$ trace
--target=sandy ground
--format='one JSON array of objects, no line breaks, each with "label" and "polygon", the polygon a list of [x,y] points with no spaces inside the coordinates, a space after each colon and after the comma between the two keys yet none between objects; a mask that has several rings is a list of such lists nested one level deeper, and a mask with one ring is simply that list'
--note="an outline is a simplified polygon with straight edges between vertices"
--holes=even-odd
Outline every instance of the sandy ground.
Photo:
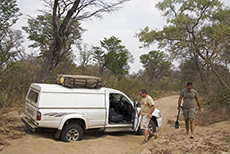
[{"label": "sandy ground", "polygon": [[[185,131],[183,118],[180,118],[180,129],[174,129],[174,123],[177,112],[177,100],[178,96],[169,96],[156,101],[156,106],[160,109],[163,119],[162,127],[157,132],[155,137],[151,138],[149,142],[143,145],[139,144],[143,140],[143,136],[139,136],[135,135],[131,132],[107,133],[101,132],[90,132],[86,133],[83,140],[79,142],[68,143],[64,143],[60,141],[56,141],[53,136],[53,133],[30,133],[20,121],[20,117],[24,114],[16,111],[7,113],[2,116],[0,120],[0,136],[2,136],[2,141],[0,138],[0,154],[7,154],[19,153],[28,154],[44,154],[61,153],[65,154],[74,153],[111,154],[129,153],[154,154],[170,154],[195,153],[193,154],[201,153],[207,154],[211,153],[230,154],[230,121],[225,121],[202,127],[196,127],[196,132],[195,139],[189,139],[189,136],[185,136]],[[7,117],[8,124],[3,126],[5,118]]]}]

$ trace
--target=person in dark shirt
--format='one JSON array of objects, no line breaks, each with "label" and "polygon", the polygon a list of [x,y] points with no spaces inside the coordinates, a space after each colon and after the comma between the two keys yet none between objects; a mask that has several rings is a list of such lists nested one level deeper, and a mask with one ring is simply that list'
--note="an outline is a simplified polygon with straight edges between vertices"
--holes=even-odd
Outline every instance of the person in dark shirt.
[{"label": "person in dark shirt", "polygon": [[195,127],[195,123],[194,123],[196,111],[194,110],[196,109],[195,104],[195,100],[200,111],[200,105],[198,97],[198,94],[196,90],[194,89],[192,89],[192,82],[188,82],[187,84],[187,88],[182,90],[179,97],[178,102],[178,110],[180,110],[182,101],[183,98],[183,103],[182,107],[184,119],[185,119],[186,133],[188,136],[189,132],[189,126],[191,129],[191,134],[190,138],[193,139],[194,137]]}]

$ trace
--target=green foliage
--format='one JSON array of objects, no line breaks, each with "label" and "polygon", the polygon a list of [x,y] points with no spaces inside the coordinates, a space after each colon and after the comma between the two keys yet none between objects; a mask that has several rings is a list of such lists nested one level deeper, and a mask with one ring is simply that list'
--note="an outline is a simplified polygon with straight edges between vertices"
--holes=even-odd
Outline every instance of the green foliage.
[{"label": "green foliage", "polygon": [[168,26],[164,26],[163,30],[151,30],[147,27],[138,34],[139,40],[144,43],[144,46],[148,46],[157,41],[160,48],[166,48],[170,52],[173,57],[177,59],[181,58],[185,58],[192,55],[190,54],[197,51],[193,50],[205,50],[203,46],[208,45],[206,41],[209,37],[201,33],[207,27],[212,24],[212,17],[217,11],[222,10],[222,4],[217,0],[212,1],[208,0],[203,1],[197,0],[180,1],[176,0],[165,0],[162,2],[160,2],[156,5],[166,18],[168,22]]},{"label": "green foliage", "polygon": [[219,61],[224,63],[224,64],[229,66],[230,64],[230,50],[229,52],[230,44],[230,26],[229,28],[230,22],[230,9],[226,9],[218,11],[215,15],[214,13],[213,21],[215,22],[213,25],[213,39],[215,39],[218,43],[218,50],[222,51],[218,54],[220,54],[220,58],[218,58]]},{"label": "green foliage", "polygon": [[221,89],[223,90],[219,90],[216,94],[212,96],[208,99],[207,104],[219,104],[226,105],[226,106],[230,105],[230,91],[225,89]]},{"label": "green foliage", "polygon": [[106,68],[107,60],[105,56],[105,52],[99,47],[93,47],[93,58],[96,63],[96,64],[98,67],[99,72],[101,75]]},{"label": "green foliage", "polygon": [[[190,59],[194,59],[193,70],[187,67],[188,65],[183,68],[188,68],[189,71],[183,73],[183,75],[187,75],[183,78],[189,79],[187,73],[194,73],[195,77],[198,74],[203,86],[206,91],[210,91],[211,89],[210,82],[215,78],[218,83],[216,83],[227,89],[229,88],[229,83],[227,79],[223,75],[218,72],[218,67],[224,63],[227,67],[230,65],[228,56],[229,54],[229,46],[230,42],[229,35],[230,37],[229,20],[230,10],[227,6],[226,9],[219,0],[163,0],[155,6],[162,12],[163,16],[167,19],[167,23],[162,30],[151,30],[147,27],[140,32],[137,36],[142,43],[143,41],[143,46],[147,47],[154,43],[158,43],[158,47],[164,49],[169,52],[171,57],[181,62],[186,61]],[[210,75],[210,69],[215,76]]]},{"label": "green foliage", "polygon": [[180,72],[179,71],[180,77],[180,79],[185,83],[187,82],[185,81],[190,81],[194,82],[199,81],[199,73],[197,69],[197,67],[193,67],[197,64],[195,64],[195,60],[193,58],[191,59],[186,60],[179,66]]},{"label": "green foliage", "polygon": [[18,17],[22,14],[20,13],[19,12],[19,8],[17,7],[16,0],[0,0],[0,35],[3,35],[5,30],[6,30],[12,26],[14,24],[15,24],[18,19]]},{"label": "green foliage", "polygon": [[[0,77],[0,107],[17,107],[25,105],[25,97],[30,84],[36,82],[36,78],[40,69],[40,64],[41,59],[32,56],[25,59],[26,60],[21,60],[8,64],[8,72],[3,75],[5,76]],[[118,89],[122,91],[126,94],[132,99],[133,96],[135,96],[137,101],[140,101],[140,97],[138,93],[140,89],[145,88],[148,90],[149,95],[151,95],[154,99],[166,96],[168,91],[171,91],[172,83],[168,81],[162,80],[159,85],[160,86],[156,86],[152,83],[145,81],[143,77],[138,77],[135,74],[131,76],[126,76],[118,80],[118,77],[113,75],[111,71],[105,70],[102,76],[104,82],[107,87]],[[70,54],[61,61],[57,67],[50,72],[46,78],[46,83],[56,83],[57,74],[77,74],[97,76],[98,74],[97,66],[91,65],[87,65],[83,72],[81,66],[77,67],[74,63],[74,57]]]},{"label": "green foliage", "polygon": [[[57,74],[82,74],[87,75],[102,76],[105,82],[107,87],[118,89],[127,94],[131,99],[134,94],[139,99],[138,91],[144,87],[152,97],[157,98],[167,95],[167,92],[184,88],[186,81],[193,81],[195,86],[201,94],[209,93],[210,98],[208,103],[215,103],[230,104],[230,90],[217,90],[222,88],[217,82],[218,78],[214,75],[210,73],[212,69],[216,69],[216,72],[229,83],[230,79],[229,64],[230,66],[230,54],[229,50],[230,46],[230,8],[224,8],[218,0],[163,0],[156,5],[168,22],[162,30],[151,30],[147,27],[140,32],[137,36],[145,48],[154,43],[158,43],[158,47],[165,49],[170,53],[170,58],[179,59],[181,63],[179,70],[171,70],[172,64],[168,59],[167,55],[159,51],[151,51],[147,54],[143,54],[140,58],[145,70],[133,75],[128,75],[129,67],[129,63],[133,61],[133,57],[119,38],[113,36],[100,41],[100,46],[86,51],[82,48],[80,52],[82,60],[80,67],[74,63],[75,59],[71,49],[72,45],[77,44],[80,39],[82,30],[79,23],[72,17],[66,30],[61,33],[61,45],[56,37],[64,20],[66,8],[61,6],[57,12],[62,14],[57,15],[57,30],[55,34],[53,25],[52,14],[47,13],[38,16],[34,19],[28,19],[28,25],[22,28],[29,34],[28,38],[33,42],[29,47],[38,48],[41,52],[40,57],[18,58],[19,49],[23,51],[20,45],[22,41],[21,33],[18,31],[12,31],[8,28],[16,22],[19,15],[15,0],[1,0],[2,7],[0,8],[1,32],[5,25],[5,35],[1,35],[1,51],[0,58],[1,62],[0,75],[0,107],[11,106],[19,106],[24,105],[24,100],[27,90],[31,83],[35,82],[43,60],[46,59],[48,51],[54,43],[52,63],[56,66],[47,75],[45,79],[46,83],[55,83]],[[83,14],[74,17],[77,19],[90,18],[92,14]],[[91,62],[90,54],[92,54],[95,63]],[[63,1],[59,4],[66,2],[71,3],[70,1]],[[81,5],[90,3],[86,1]],[[14,48],[6,50],[9,46]],[[81,7],[86,7],[87,13],[87,4]],[[6,52],[10,53],[4,57]]]},{"label": "green foliage", "polygon": [[124,45],[121,45],[121,40],[113,36],[109,38],[110,39],[104,38],[104,40],[100,42],[101,46],[102,47],[94,47],[94,60],[96,61],[96,65],[98,65],[100,73],[101,73],[106,69],[110,70],[116,77],[117,75],[119,79],[125,75],[128,74],[129,67],[128,63],[133,61],[133,58],[130,52],[128,51]]},{"label": "green foliage", "polygon": [[171,69],[172,63],[167,60],[168,59],[167,55],[162,52],[158,51],[150,51],[148,54],[144,54],[140,56],[140,60],[143,65],[144,68],[150,82],[155,83],[157,83],[162,79],[171,75]]},{"label": "green foliage", "polygon": [[39,47],[42,53],[48,50],[49,46],[53,39],[53,35],[52,20],[52,15],[50,14],[45,14],[43,15],[38,15],[36,19],[30,18],[28,20],[28,28],[27,26],[23,26],[22,28],[25,32],[29,34],[28,39],[33,41],[35,42],[28,47],[35,48]]},{"label": "green foliage", "polygon": [[20,31],[16,30],[11,30],[11,28],[16,22],[21,14],[20,12],[19,14],[19,8],[17,7],[16,0],[0,0],[0,76],[7,71],[7,65],[10,63],[15,62],[19,53],[23,51],[23,49],[21,45],[22,41],[22,37],[23,38]]},{"label": "green foliage", "polygon": [[[52,14],[47,13],[43,15],[38,15],[36,19],[31,18],[29,19],[28,20],[28,26],[23,26],[22,29],[29,34],[28,39],[35,42],[33,44],[29,45],[29,47],[34,48],[39,48],[41,57],[45,58],[52,42],[54,41],[54,32],[53,28],[52,19],[53,18]],[[66,37],[64,50],[71,51],[71,47],[73,44],[78,42],[78,40],[81,36],[82,28],[81,28],[79,23],[76,21],[71,24],[68,34],[68,37]],[[61,22],[63,20],[61,19],[57,22]]]}]

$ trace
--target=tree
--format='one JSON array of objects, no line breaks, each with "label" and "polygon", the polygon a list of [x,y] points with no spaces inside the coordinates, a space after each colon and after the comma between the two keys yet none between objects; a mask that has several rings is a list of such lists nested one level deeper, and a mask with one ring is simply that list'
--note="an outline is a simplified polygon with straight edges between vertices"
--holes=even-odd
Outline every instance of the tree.
[{"label": "tree", "polygon": [[213,24],[213,35],[215,39],[218,43],[218,50],[222,50],[221,51],[220,53],[219,51],[220,57],[217,58],[217,62],[218,60],[219,64],[223,64],[227,66],[229,69],[230,61],[230,50],[229,52],[230,44],[230,34],[229,36],[230,29],[229,24],[230,26],[230,9],[225,9],[217,12],[213,17],[214,17],[213,22],[214,20],[215,24]]},{"label": "tree", "polygon": [[34,42],[34,43],[29,45],[29,47],[34,48],[39,48],[41,56],[44,57],[46,56],[49,49],[49,46],[51,42],[52,42],[54,38],[53,37],[52,17],[52,15],[47,13],[47,14],[42,15],[38,15],[36,19],[32,18],[32,17],[28,19],[28,26],[23,26],[22,28],[25,32],[29,34],[28,39]]},{"label": "tree", "polygon": [[168,59],[167,55],[162,52],[158,51],[151,51],[147,54],[144,54],[140,56],[140,62],[142,63],[146,73],[150,82],[154,83],[158,83],[159,81],[165,77],[170,77],[168,76],[172,73],[171,72],[170,68],[171,70],[172,63],[167,60]]},{"label": "tree", "polygon": [[[26,31],[29,35],[28,38],[34,42],[33,44],[29,45],[29,47],[34,48],[38,48],[41,52],[40,51],[40,56],[43,60],[47,57],[50,45],[54,40],[54,38],[53,34],[54,30],[52,24],[52,14],[46,13],[43,15],[38,15],[36,19],[32,18],[28,19],[28,26],[29,27],[25,26],[21,28]],[[67,54],[67,52],[71,52],[72,45],[77,44],[81,37],[82,29],[80,26],[80,24],[76,21],[77,22],[73,22],[70,26],[68,30],[72,32],[65,38],[65,41],[63,45],[63,49],[61,50],[59,54],[54,54],[53,57],[52,63],[49,68],[51,70],[57,66],[63,57],[63,56]],[[58,22],[62,22],[62,18],[61,20],[60,18]]]},{"label": "tree", "polygon": [[[206,83],[207,82],[203,83],[204,82],[200,80],[199,74],[197,68],[198,67],[193,67],[197,65],[194,63],[196,63],[194,59],[188,59],[186,60],[185,60],[180,64],[178,73],[177,73],[179,80],[183,82],[184,83],[188,82],[189,81],[200,83],[199,86],[203,88],[200,88],[206,91],[207,91],[207,89],[202,87],[204,83],[205,85]],[[203,71],[205,71],[204,69]],[[200,81],[202,82],[199,82]]]},{"label": "tree", "polygon": [[102,75],[102,74],[106,69],[107,62],[108,60],[106,58],[105,54],[106,54],[101,47],[93,47],[93,59],[96,63],[97,66],[99,70],[99,74]]},{"label": "tree", "polygon": [[0,7],[1,5],[0,10],[0,43],[1,41],[4,37],[5,36],[8,29],[9,28],[14,24],[15,24],[18,19],[18,17],[22,14],[20,13],[19,12],[19,8],[17,7],[16,0],[1,0],[0,3]]},{"label": "tree", "polygon": [[101,46],[102,47],[94,47],[94,61],[95,59],[97,66],[98,64],[100,74],[102,74],[105,69],[107,69],[111,71],[116,77],[117,75],[119,80],[120,79],[126,74],[128,74],[129,67],[128,63],[131,62],[133,62],[133,58],[131,54],[126,48],[124,45],[121,45],[121,40],[118,40],[120,39],[113,36],[109,38],[110,39],[104,38],[104,40],[100,42]]},{"label": "tree", "polygon": [[45,77],[50,70],[52,69],[53,61],[54,57],[60,57],[65,53],[64,48],[65,50],[65,45],[68,37],[72,34],[71,27],[72,24],[79,21],[88,19],[92,17],[101,17],[101,13],[104,12],[111,12],[117,10],[119,5],[129,0],[125,0],[106,1],[96,0],[91,0],[87,1],[83,0],[46,0],[46,5],[53,9],[52,10],[53,41],[50,43],[48,53],[47,51],[47,56],[42,65],[42,67],[37,81],[39,82],[43,82]]},{"label": "tree", "polygon": [[[148,46],[154,42],[158,42],[159,48],[166,48],[171,54],[175,59],[181,59],[194,57],[196,60],[196,66],[200,72],[200,78],[206,78],[202,74],[202,70],[198,67],[200,66],[198,62],[201,61],[208,67],[210,67],[212,71],[215,75],[220,83],[225,89],[229,87],[218,72],[215,66],[216,58],[220,56],[223,51],[222,48],[219,48],[223,41],[227,41],[220,35],[224,33],[217,33],[216,30],[221,28],[221,26],[224,21],[214,17],[221,12],[228,12],[229,8],[223,8],[223,6],[219,0],[206,0],[202,1],[198,0],[165,0],[157,4],[157,8],[163,12],[163,16],[167,18],[168,25],[163,28],[163,30],[151,30],[147,27],[138,34],[139,40],[144,43],[144,46]],[[226,36],[229,36],[230,30],[225,27],[225,32]]]},{"label": "tree", "polygon": [[78,44],[79,54],[79,59],[80,65],[82,69],[83,73],[86,69],[86,66],[90,63],[93,58],[92,55],[93,57],[93,49],[86,44],[81,45],[83,46],[79,45]]},{"label": "tree", "polygon": [[5,72],[8,64],[14,61],[20,53],[24,50],[21,44],[23,42],[23,38],[20,31],[18,30],[12,30],[11,28],[16,22],[21,14],[19,12],[19,8],[17,7],[16,0],[1,0],[0,3],[1,4],[0,11],[0,76]]},{"label": "tree", "polygon": [[[21,44],[23,42],[22,38],[23,39],[21,32],[22,31],[16,30],[14,30],[8,29],[7,33],[4,38],[1,42],[0,47],[0,69],[1,69],[5,68],[8,64],[16,60],[17,56],[22,52],[23,52],[24,49]],[[1,76],[1,72],[0,74]]]}]

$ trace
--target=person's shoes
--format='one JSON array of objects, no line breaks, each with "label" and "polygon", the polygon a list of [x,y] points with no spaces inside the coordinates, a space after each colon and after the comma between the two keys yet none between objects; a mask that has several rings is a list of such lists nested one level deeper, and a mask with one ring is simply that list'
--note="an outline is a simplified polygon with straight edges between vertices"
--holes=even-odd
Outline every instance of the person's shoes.
[{"label": "person's shoes", "polygon": [[194,137],[192,136],[190,136],[190,139],[194,139]]},{"label": "person's shoes", "polygon": [[148,140],[144,140],[139,144],[142,145],[148,142]]},{"label": "person's shoes", "polygon": [[154,134],[154,139],[157,139],[158,137],[158,135],[156,134]]},{"label": "person's shoes", "polygon": [[152,138],[154,135],[152,132],[150,135],[149,133],[148,140]]}]

